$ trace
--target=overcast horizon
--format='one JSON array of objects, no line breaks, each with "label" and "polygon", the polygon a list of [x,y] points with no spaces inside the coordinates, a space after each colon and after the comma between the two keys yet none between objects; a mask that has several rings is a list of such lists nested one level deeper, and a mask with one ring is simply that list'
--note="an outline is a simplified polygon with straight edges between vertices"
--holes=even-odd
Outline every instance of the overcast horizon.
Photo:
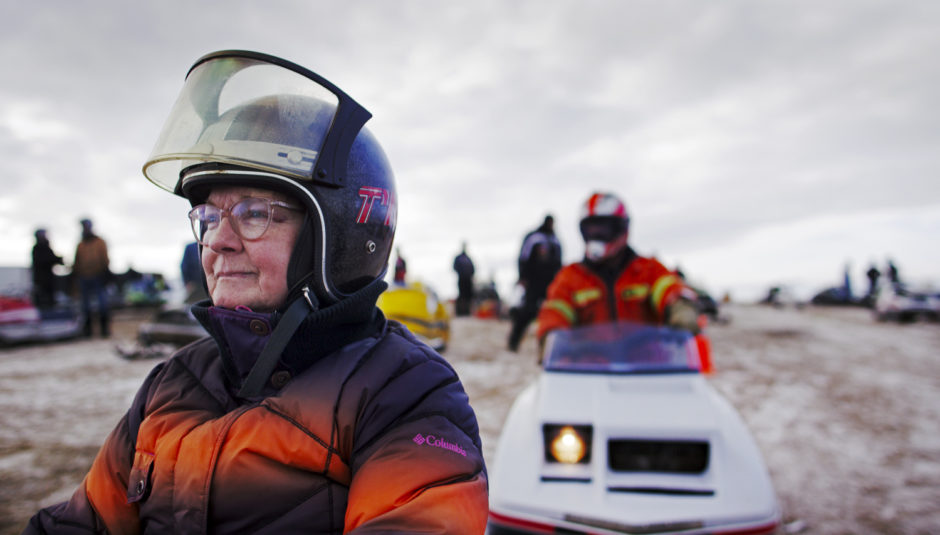
[{"label": "overcast horizon", "polygon": [[873,262],[880,270],[891,257],[907,281],[940,284],[940,179],[940,112],[934,101],[940,90],[940,2],[672,1],[668,2],[520,0],[445,4],[428,0],[339,2],[272,0],[268,2],[97,2],[90,6],[58,0],[0,6],[0,49],[5,60],[0,89],[1,223],[0,266],[28,266],[35,228],[47,227],[54,251],[72,261],[81,217],[90,217],[109,247],[113,271],[154,271],[176,280],[184,244],[192,240],[185,216],[188,204],[145,181],[140,171],[193,61],[211,51],[236,48],[273,54],[308,67],[344,90],[374,114],[367,125],[382,143],[396,172],[399,206],[396,244],[408,262],[410,276],[432,284],[444,298],[456,294],[452,261],[465,241],[481,282],[493,277],[504,294],[513,285],[519,241],[549,213],[554,215],[566,262],[578,261],[584,250],[576,225],[580,204],[593,190],[614,191],[625,200],[631,215],[631,243],[640,254],[655,256],[713,293],[751,299],[777,283],[814,291],[839,284],[848,264],[856,295],[868,285],[863,274]]}]

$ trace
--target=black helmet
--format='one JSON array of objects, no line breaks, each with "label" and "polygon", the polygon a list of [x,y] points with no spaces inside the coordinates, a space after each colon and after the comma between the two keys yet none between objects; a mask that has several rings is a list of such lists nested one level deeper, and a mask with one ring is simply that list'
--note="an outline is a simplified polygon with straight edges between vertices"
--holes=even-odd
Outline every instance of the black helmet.
[{"label": "black helmet", "polygon": [[398,216],[393,172],[380,145],[363,125],[372,115],[330,82],[303,67],[270,55],[243,51],[221,51],[202,56],[189,71],[181,93],[144,168],[144,175],[157,186],[189,199],[193,205],[204,202],[210,185],[223,184],[266,188],[281,191],[304,203],[308,215],[288,265],[288,284],[294,294],[307,285],[323,304],[336,302],[385,275]]}]

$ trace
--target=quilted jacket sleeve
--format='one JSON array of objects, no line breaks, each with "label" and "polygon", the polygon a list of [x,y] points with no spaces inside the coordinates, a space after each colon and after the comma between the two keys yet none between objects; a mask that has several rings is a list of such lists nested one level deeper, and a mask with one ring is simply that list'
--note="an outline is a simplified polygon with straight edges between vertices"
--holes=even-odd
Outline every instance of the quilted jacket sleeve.
[{"label": "quilted jacket sleeve", "polygon": [[429,349],[410,344],[392,344],[391,352],[407,352],[404,358],[383,358],[390,354],[388,349],[374,356],[356,376],[380,376],[384,378],[379,389],[351,390],[365,393],[356,397],[359,415],[351,459],[352,480],[350,485],[345,527],[347,533],[410,532],[459,534],[464,533],[484,534],[488,510],[487,478],[476,419],[463,388],[454,371],[441,357]]},{"label": "quilted jacket sleeve", "polygon": [[133,450],[129,443],[126,417],[112,432],[99,452],[89,472],[80,486],[68,501],[42,509],[32,517],[23,534],[54,533],[58,534],[117,533],[136,533],[136,507],[127,506],[127,484]]},{"label": "quilted jacket sleeve", "polygon": [[155,376],[163,366],[158,364],[145,380],[129,410],[112,431],[99,451],[88,473],[80,486],[69,500],[40,510],[30,521],[23,534],[85,534],[92,533],[133,534],[139,532],[137,504],[129,504],[128,485],[135,453],[136,429],[140,422],[147,394]]}]

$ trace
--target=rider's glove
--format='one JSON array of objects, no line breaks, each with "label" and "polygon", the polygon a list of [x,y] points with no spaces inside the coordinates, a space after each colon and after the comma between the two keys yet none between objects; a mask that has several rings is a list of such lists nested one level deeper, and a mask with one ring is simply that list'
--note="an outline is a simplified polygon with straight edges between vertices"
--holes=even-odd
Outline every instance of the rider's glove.
[{"label": "rider's glove", "polygon": [[686,299],[679,299],[666,307],[665,313],[666,325],[674,328],[686,330],[694,334],[698,334],[701,330],[699,323],[699,313],[694,304]]}]

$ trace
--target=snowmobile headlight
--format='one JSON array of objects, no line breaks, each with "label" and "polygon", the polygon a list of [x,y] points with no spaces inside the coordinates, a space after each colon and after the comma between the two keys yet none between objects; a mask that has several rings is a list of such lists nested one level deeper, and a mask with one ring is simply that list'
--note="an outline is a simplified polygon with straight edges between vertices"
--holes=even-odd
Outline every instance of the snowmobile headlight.
[{"label": "snowmobile headlight", "polygon": [[592,425],[572,425],[544,424],[543,429],[543,436],[546,461],[554,463],[575,464],[589,464],[591,455]]}]

